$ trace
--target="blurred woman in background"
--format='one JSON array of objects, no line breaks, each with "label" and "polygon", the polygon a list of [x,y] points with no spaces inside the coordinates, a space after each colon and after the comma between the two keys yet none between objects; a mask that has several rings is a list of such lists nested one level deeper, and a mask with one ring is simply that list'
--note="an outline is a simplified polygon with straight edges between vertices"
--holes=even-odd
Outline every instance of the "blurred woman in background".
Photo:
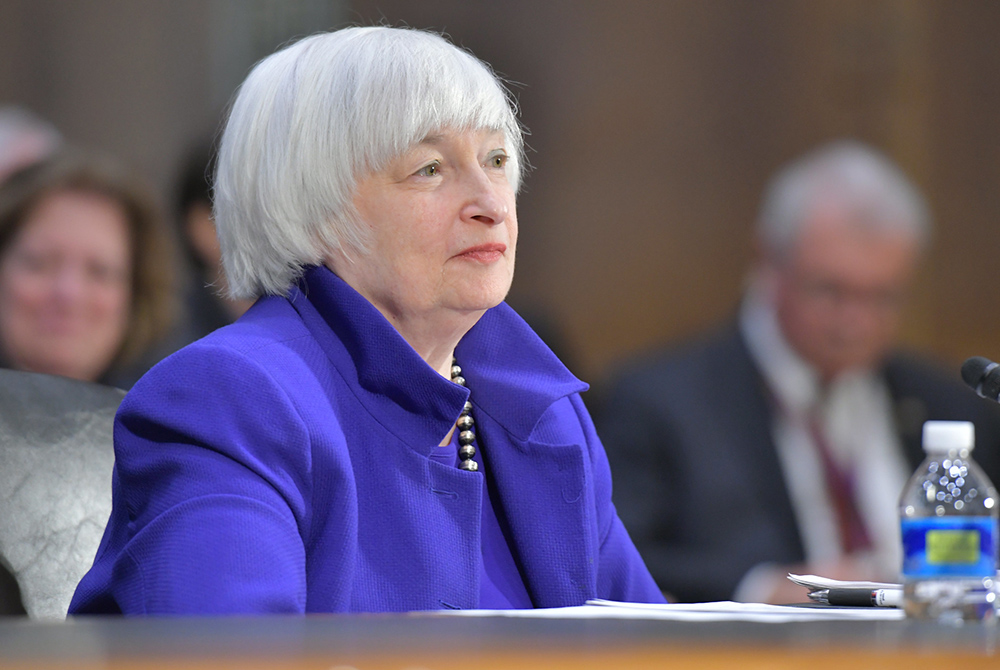
[{"label": "blurred woman in background", "polygon": [[173,248],[149,191],[111,160],[80,153],[64,152],[15,173],[0,188],[0,364],[6,367],[128,387],[150,362],[143,358],[170,327],[173,313]]}]

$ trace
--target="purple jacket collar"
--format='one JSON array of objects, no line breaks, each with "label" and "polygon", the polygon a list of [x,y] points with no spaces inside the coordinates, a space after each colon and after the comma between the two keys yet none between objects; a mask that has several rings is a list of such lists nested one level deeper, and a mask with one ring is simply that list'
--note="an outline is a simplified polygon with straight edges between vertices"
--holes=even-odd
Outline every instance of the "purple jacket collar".
[{"label": "purple jacket collar", "polygon": [[[471,392],[442,378],[420,357],[371,303],[325,266],[308,267],[298,287],[293,289],[289,299],[343,378],[359,389],[359,400],[376,416],[385,417],[384,425],[400,439],[422,453],[427,453],[450,430]],[[471,391],[477,412],[484,412],[519,440],[527,440],[544,412],[558,399],[587,390],[588,386],[573,376],[521,318],[505,302],[487,312],[460,342],[455,352]]]}]

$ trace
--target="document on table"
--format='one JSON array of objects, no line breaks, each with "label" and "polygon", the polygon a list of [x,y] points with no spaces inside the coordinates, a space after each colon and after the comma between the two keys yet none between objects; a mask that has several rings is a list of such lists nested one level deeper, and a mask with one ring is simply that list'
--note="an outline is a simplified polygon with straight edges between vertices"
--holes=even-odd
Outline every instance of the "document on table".
[{"label": "document on table", "polygon": [[728,601],[688,604],[654,604],[628,603],[596,599],[588,601],[586,605],[573,607],[523,610],[452,610],[436,611],[434,615],[487,617],[538,618],[645,619],[704,622],[713,621],[742,621],[776,623],[807,621],[853,620],[902,620],[904,616],[903,610],[888,608],[855,608],[783,606],[752,603],[740,603]]},{"label": "document on table", "polygon": [[789,580],[810,590],[837,588],[887,589],[892,589],[899,590],[903,589],[903,585],[896,583],[864,581],[848,581],[832,579],[815,575],[801,575],[789,573],[787,577]]}]

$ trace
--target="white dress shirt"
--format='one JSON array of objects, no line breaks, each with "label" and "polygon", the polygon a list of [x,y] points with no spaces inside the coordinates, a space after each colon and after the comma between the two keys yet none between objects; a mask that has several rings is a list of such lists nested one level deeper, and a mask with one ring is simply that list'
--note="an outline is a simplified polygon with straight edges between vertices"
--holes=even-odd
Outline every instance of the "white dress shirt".
[{"label": "white dress shirt", "polygon": [[773,308],[760,290],[750,289],[740,312],[740,327],[751,354],[781,409],[773,418],[772,429],[777,452],[798,525],[808,563],[834,562],[844,556],[835,510],[827,492],[822,462],[808,422],[812,412],[817,416],[832,458],[854,477],[855,502],[873,544],[871,556],[864,556],[883,577],[899,573],[901,557],[897,501],[910,473],[894,425],[892,400],[883,378],[871,370],[860,370],[843,373],[822,389],[818,373],[795,352],[783,336]]}]

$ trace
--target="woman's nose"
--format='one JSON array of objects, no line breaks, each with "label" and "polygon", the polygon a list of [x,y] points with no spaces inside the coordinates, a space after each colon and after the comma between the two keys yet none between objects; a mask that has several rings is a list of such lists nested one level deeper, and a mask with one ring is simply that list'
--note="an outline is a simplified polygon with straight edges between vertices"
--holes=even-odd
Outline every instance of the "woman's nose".
[{"label": "woman's nose", "polygon": [[468,183],[470,191],[468,199],[463,208],[462,215],[463,219],[470,221],[474,220],[489,225],[496,225],[504,222],[508,214],[508,205],[506,199],[501,196],[501,187],[481,171],[469,178]]},{"label": "woman's nose", "polygon": [[84,290],[84,280],[82,274],[77,268],[67,265],[59,269],[54,278],[53,286],[55,295],[64,300],[70,301],[78,299],[82,294]]}]

